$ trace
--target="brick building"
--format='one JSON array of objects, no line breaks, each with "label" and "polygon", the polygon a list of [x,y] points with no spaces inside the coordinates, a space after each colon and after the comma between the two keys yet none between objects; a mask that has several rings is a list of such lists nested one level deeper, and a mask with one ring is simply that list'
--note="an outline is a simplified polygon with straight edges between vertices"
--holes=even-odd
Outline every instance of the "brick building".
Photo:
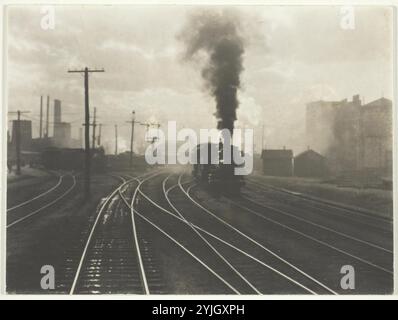
[{"label": "brick building", "polygon": [[391,167],[392,155],[392,101],[382,98],[363,105],[358,95],[354,95],[352,101],[345,100],[339,101],[319,101],[308,103],[306,111],[306,129],[307,145],[319,152],[327,158],[332,171],[336,173],[368,171],[389,172]]}]

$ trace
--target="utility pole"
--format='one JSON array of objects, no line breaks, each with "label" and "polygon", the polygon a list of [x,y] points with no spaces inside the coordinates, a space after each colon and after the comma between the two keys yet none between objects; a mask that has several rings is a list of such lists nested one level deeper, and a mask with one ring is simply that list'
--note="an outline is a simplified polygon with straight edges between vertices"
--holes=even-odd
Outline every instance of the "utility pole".
[{"label": "utility pole", "polygon": [[157,127],[157,136],[153,138],[153,143],[157,140],[159,139],[159,130],[161,125],[158,123],[156,123],[153,125]]},{"label": "utility pole", "polygon": [[31,111],[21,111],[19,110],[15,112],[8,112],[11,114],[17,114],[16,128],[14,129],[13,130],[16,136],[15,135],[16,153],[16,174],[19,175],[21,174],[21,165],[20,161],[21,145],[21,129],[20,122],[21,114],[25,113],[29,113]]},{"label": "utility pole", "polygon": [[92,140],[92,149],[95,150],[95,143],[96,137],[95,133],[96,129],[96,107],[94,107],[94,113],[92,127],[93,125]]},{"label": "utility pole", "polygon": [[43,97],[41,94],[40,101],[40,115],[39,132],[39,136],[41,140],[42,138],[42,128],[43,112]]},{"label": "utility pole", "polygon": [[152,144],[158,139],[159,132],[159,129],[161,125],[158,123],[149,123],[137,122],[141,125],[146,127],[146,132],[148,133],[149,128],[152,127],[157,127],[157,136],[152,137],[152,139],[151,140],[148,140],[148,137],[147,140],[148,141],[150,141]]},{"label": "utility pole", "polygon": [[90,197],[90,160],[91,156],[90,151],[89,125],[90,120],[89,117],[89,73],[98,72],[105,72],[104,69],[90,69],[86,67],[82,70],[68,70],[68,73],[84,73],[84,80],[85,102],[85,192],[86,198]]},{"label": "utility pole", "polygon": [[99,133],[97,143],[99,147],[101,144],[101,133],[102,125],[100,122],[99,127]]},{"label": "utility pole", "polygon": [[262,125],[262,138],[261,151],[261,153],[264,148],[264,122]]},{"label": "utility pole", "polygon": [[118,136],[117,125],[115,125],[115,155],[119,154],[118,153]]},{"label": "utility pole", "polygon": [[133,109],[132,114],[132,119],[131,121],[127,121],[127,123],[131,123],[131,133],[130,150],[130,168],[132,167],[133,163],[133,149],[134,131],[134,126],[136,121],[135,120],[135,112]]},{"label": "utility pole", "polygon": [[46,127],[45,138],[48,138],[49,136],[49,116],[50,100],[50,96],[47,96],[47,102],[46,119]]},{"label": "utility pole", "polygon": [[[92,126],[93,128],[91,140],[91,149],[94,150],[95,150],[97,144],[97,140],[96,131],[97,124],[96,119],[97,121],[96,112],[96,108],[94,108],[94,118],[92,123],[89,123],[89,126]],[[85,127],[85,123],[83,123],[82,126]]]}]

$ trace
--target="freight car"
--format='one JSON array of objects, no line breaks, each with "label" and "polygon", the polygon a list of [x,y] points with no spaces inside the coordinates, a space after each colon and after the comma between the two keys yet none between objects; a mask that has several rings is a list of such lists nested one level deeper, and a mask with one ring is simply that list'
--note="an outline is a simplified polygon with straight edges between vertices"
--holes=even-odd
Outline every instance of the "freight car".
[{"label": "freight car", "polygon": [[[206,143],[197,145],[193,153],[196,160],[193,166],[192,175],[198,183],[203,185],[208,189],[219,194],[224,193],[233,194],[240,193],[240,189],[244,184],[243,176],[235,174],[235,169],[238,165],[233,161],[233,152],[239,152],[238,148],[234,146],[231,147],[231,163],[224,163],[223,154],[223,144]],[[212,164],[211,157],[212,154],[218,154],[218,159],[215,159]]]},{"label": "freight car", "polygon": [[[42,155],[42,163],[45,168],[55,170],[59,169],[62,170],[74,170],[78,171],[84,169],[85,158],[85,154],[83,149],[79,148],[59,148],[51,147],[43,150]],[[104,171],[106,167],[106,161],[103,149],[96,149],[92,150],[91,165],[93,172],[99,172]]]}]

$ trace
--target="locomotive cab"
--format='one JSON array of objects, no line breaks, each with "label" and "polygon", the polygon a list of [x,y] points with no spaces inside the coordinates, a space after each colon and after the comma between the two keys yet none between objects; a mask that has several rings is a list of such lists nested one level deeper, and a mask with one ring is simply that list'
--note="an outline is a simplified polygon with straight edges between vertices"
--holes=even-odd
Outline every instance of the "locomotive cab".
[{"label": "locomotive cab", "polygon": [[[233,161],[233,152],[239,152],[236,146],[231,147],[231,159],[230,163],[225,163],[223,157],[223,147],[222,143],[218,144],[207,143],[198,145],[194,151],[194,156],[196,159],[196,164],[194,164],[192,174],[197,182],[203,185],[209,190],[219,194],[223,193],[232,194],[240,193],[240,190],[244,183],[243,177],[235,174],[235,168],[239,166]],[[212,164],[212,155],[216,155]]]}]

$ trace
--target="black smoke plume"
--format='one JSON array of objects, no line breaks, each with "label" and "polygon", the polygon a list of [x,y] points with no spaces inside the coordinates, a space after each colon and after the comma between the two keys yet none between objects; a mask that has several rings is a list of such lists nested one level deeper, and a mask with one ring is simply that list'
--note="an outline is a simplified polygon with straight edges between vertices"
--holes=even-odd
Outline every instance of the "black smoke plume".
[{"label": "black smoke plume", "polygon": [[232,135],[234,126],[234,122],[237,118],[236,113],[239,103],[237,96],[237,91],[241,86],[240,77],[243,67],[243,58],[244,50],[243,39],[240,32],[238,15],[225,11],[220,12],[212,11],[204,11],[191,16],[187,24],[179,36],[186,48],[185,55],[185,60],[194,60],[204,54],[206,62],[201,71],[206,87],[214,97],[216,102],[216,111],[215,115],[218,121],[217,129],[229,129]]}]

